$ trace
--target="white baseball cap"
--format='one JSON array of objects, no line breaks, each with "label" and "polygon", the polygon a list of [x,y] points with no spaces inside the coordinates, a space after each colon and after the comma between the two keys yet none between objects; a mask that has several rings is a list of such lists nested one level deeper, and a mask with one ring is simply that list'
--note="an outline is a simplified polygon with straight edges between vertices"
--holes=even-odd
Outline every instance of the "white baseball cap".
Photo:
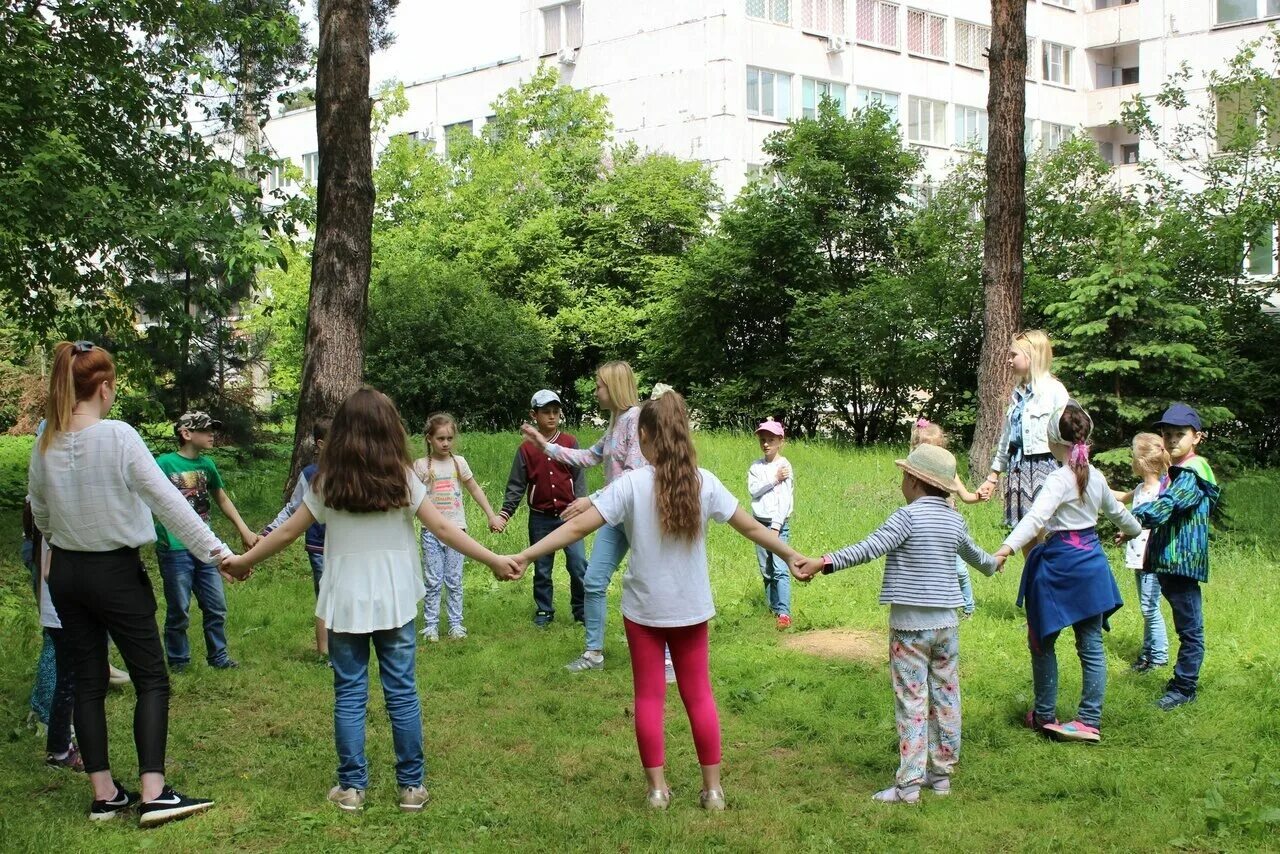
[{"label": "white baseball cap", "polygon": [[555,392],[548,389],[543,389],[536,392],[533,396],[531,402],[531,408],[535,410],[551,404],[562,404],[561,400]]}]

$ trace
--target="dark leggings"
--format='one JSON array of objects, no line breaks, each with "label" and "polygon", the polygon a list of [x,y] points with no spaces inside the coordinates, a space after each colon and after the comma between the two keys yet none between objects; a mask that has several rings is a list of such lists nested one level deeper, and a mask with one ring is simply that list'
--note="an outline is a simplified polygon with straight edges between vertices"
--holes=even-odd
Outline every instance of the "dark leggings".
[{"label": "dark leggings", "polygon": [[164,773],[168,717],[169,683],[156,622],[156,599],[136,548],[105,552],[71,552],[54,547],[48,583],[50,594],[63,626],[76,687],[75,726],[86,773],[109,770],[105,703],[108,687],[108,633],[125,660],[136,694],[133,729],[140,773]]},{"label": "dark leggings", "polygon": [[55,658],[55,686],[50,709],[46,746],[46,752],[53,754],[62,754],[71,747],[71,728],[75,699],[73,668],[71,652],[64,629],[56,628],[45,628],[44,633],[48,635],[53,645]]}]

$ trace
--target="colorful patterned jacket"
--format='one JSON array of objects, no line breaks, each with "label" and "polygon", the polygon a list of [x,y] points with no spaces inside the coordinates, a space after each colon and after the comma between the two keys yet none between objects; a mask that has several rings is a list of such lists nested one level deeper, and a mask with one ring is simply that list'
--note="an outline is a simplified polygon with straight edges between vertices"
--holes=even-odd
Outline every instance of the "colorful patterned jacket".
[{"label": "colorful patterned jacket", "polygon": [[1156,499],[1134,509],[1133,514],[1144,527],[1151,529],[1144,561],[1144,571],[1184,576],[1207,583],[1209,571],[1209,514],[1220,498],[1221,490],[1207,461],[1197,455],[1169,468],[1169,484]]}]

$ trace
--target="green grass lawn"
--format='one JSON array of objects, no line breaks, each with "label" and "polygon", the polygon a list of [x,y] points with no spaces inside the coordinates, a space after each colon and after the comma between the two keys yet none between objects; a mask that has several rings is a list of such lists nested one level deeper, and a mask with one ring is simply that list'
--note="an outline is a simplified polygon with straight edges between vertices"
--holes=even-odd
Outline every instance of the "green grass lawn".
[{"label": "green grass lawn", "polygon": [[[1215,540],[1205,600],[1207,655],[1199,701],[1167,715],[1153,707],[1169,671],[1138,677],[1127,670],[1142,640],[1134,586],[1117,548],[1110,553],[1127,600],[1105,641],[1110,677],[1100,747],[1048,743],[1018,725],[1032,697],[1022,614],[1013,606],[1021,563],[992,579],[973,573],[979,611],[961,629],[965,740],[952,796],[911,808],[875,804],[869,794],[890,783],[898,760],[887,662],[822,659],[785,648],[765,605],[752,547],[725,526],[714,526],[708,548],[718,611],[712,630],[712,675],[722,718],[727,813],[707,815],[697,808],[699,775],[686,720],[673,691],[668,700],[668,775],[675,793],[669,813],[648,813],[632,729],[630,676],[614,584],[610,598],[607,670],[575,677],[561,667],[581,651],[581,633],[569,619],[567,573],[557,564],[557,622],[545,632],[533,628],[530,580],[500,585],[484,567],[467,563],[465,613],[469,639],[421,647],[418,665],[432,802],[422,815],[399,814],[388,724],[376,681],[369,707],[371,787],[365,813],[344,816],[323,800],[334,779],[331,676],[311,653],[313,593],[301,542],[228,591],[230,648],[242,667],[226,674],[204,667],[197,615],[193,613],[193,667],[173,678],[168,773],[179,790],[218,800],[215,811],[143,834],[128,820],[96,826],[85,819],[90,791],[84,778],[43,767],[43,742],[21,726],[39,644],[36,613],[23,589],[18,512],[0,511],[0,707],[9,737],[0,746],[0,845],[5,851],[170,850],[641,850],[722,848],[740,850],[1276,850],[1280,819],[1280,650],[1275,627],[1280,608],[1280,535],[1272,505],[1280,473],[1241,476],[1227,485],[1236,530]],[[893,453],[793,443],[786,450],[797,472],[798,497],[792,535],[798,548],[813,554],[862,538],[901,502]],[[794,633],[846,627],[886,635],[887,611],[876,604],[882,561],[794,589]],[[267,521],[278,509],[284,458],[241,463],[219,454],[233,496],[251,527]],[[499,503],[516,438],[465,434],[460,445],[495,506]],[[745,498],[745,468],[759,451],[748,436],[700,435],[701,462]],[[128,688],[108,700],[114,769],[121,780],[136,781]],[[993,550],[1003,536],[995,505],[965,509],[978,542]],[[525,545],[524,510],[505,536],[491,535],[469,503],[473,534],[500,552]],[[1072,716],[1080,678],[1071,643],[1063,638],[1061,714]]]}]

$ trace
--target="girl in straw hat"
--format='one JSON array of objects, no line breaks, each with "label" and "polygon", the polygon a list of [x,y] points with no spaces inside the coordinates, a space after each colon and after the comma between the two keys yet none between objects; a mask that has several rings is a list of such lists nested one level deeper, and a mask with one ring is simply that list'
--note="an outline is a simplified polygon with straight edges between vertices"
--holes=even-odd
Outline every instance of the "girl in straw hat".
[{"label": "girl in straw hat", "polygon": [[958,680],[958,608],[964,603],[954,570],[956,556],[989,576],[998,570],[995,559],[975,544],[962,517],[947,502],[956,482],[956,459],[943,448],[922,443],[896,464],[903,470],[901,489],[907,503],[866,539],[823,557],[801,560],[795,575],[800,581],[887,556],[879,603],[890,605],[890,666],[901,758],[894,785],[874,794],[875,801],[917,804],[922,786],[933,790],[937,795],[949,795],[951,774],[959,755],[961,726]]}]

